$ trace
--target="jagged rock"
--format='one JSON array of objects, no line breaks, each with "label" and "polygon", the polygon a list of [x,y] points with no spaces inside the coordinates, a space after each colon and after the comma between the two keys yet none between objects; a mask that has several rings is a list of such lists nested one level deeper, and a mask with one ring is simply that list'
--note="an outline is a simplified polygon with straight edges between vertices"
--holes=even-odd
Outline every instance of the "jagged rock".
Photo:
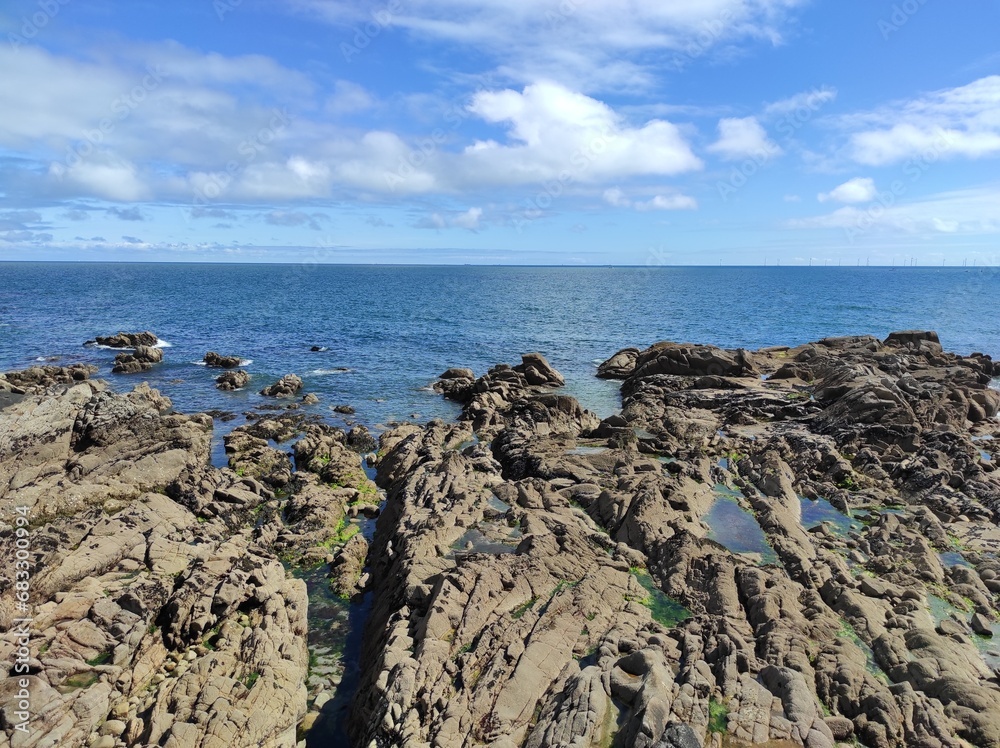
[{"label": "jagged rock", "polygon": [[352,415],[356,412],[355,408],[349,405],[341,404],[343,405],[338,405],[333,408],[334,412],[347,415]]},{"label": "jagged rock", "polygon": [[240,357],[236,356],[224,356],[212,351],[208,351],[204,357],[204,362],[207,366],[228,369],[233,369],[239,367],[242,361]]},{"label": "jagged rock", "polygon": [[249,374],[244,370],[238,370],[236,371],[225,371],[216,378],[217,388],[224,391],[233,391],[241,389],[247,386],[251,379]]},{"label": "jagged rock", "polygon": [[[305,713],[306,639],[306,588],[300,580],[288,579],[271,552],[254,538],[251,510],[274,497],[258,483],[207,467],[211,437],[211,418],[173,414],[170,401],[143,384],[126,394],[111,393],[101,381],[87,381],[27,396],[0,412],[0,495],[5,505],[23,506],[32,530],[32,669],[27,677],[32,707],[32,731],[27,740],[17,737],[8,711],[0,729],[16,745],[181,745],[205,748],[221,743],[242,747],[295,745],[297,723]],[[12,676],[14,638],[0,639],[0,699],[6,710],[19,679]],[[0,580],[0,627],[9,630],[14,612],[7,602],[12,577]],[[7,525],[0,532],[0,554],[15,559],[16,536]]]},{"label": "jagged rock", "polygon": [[162,349],[140,345],[135,347],[132,353],[121,353],[116,355],[112,373],[131,374],[138,373],[150,370],[154,364],[162,362],[164,353]]},{"label": "jagged rock", "polygon": [[288,374],[277,381],[261,390],[260,394],[271,397],[291,397],[297,394],[301,390],[303,383],[299,377],[293,374]]},{"label": "jagged rock", "polygon": [[313,393],[309,393],[302,397],[301,403],[308,405],[316,404],[320,401],[318,396]]}]

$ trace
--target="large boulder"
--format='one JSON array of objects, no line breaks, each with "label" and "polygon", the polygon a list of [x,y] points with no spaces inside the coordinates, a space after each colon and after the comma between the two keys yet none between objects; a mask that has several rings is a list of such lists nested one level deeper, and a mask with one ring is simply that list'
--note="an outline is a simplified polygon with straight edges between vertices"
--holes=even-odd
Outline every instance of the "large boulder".
[{"label": "large boulder", "polygon": [[539,386],[560,387],[565,385],[565,379],[547,360],[541,353],[535,353],[522,354],[522,364],[513,368],[514,370],[524,375],[526,382],[532,386]]}]

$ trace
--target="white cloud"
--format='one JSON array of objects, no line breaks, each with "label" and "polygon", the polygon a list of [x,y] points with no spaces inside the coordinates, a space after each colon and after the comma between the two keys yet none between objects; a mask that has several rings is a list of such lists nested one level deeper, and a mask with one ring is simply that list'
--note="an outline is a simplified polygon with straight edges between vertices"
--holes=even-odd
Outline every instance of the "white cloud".
[{"label": "white cloud", "polygon": [[633,208],[638,211],[644,212],[649,211],[694,210],[698,208],[698,203],[694,198],[678,193],[672,193],[664,195],[658,194],[645,201],[634,201],[628,198],[620,188],[616,187],[604,190],[603,199],[610,205],[621,208]]},{"label": "white cloud", "polygon": [[374,105],[375,101],[372,95],[363,87],[353,82],[339,79],[335,84],[334,94],[327,100],[327,111],[334,115],[349,114],[369,109]]},{"label": "white cloud", "polygon": [[639,175],[672,175],[700,169],[702,165],[676,126],[664,120],[652,120],[639,127],[630,127],[621,116],[604,103],[551,82],[543,82],[526,86],[522,92],[511,90],[480,92],[474,98],[469,111],[488,122],[506,125],[509,142],[478,141],[464,150],[462,162],[480,179],[501,184],[528,184],[554,180],[565,182],[594,183]]},{"label": "white cloud", "polygon": [[768,116],[781,116],[799,113],[805,114],[817,111],[825,105],[836,98],[838,91],[834,88],[826,86],[800,93],[785,99],[777,101],[767,105],[764,110],[764,114]]},{"label": "white cloud", "polygon": [[847,206],[825,215],[789,221],[785,226],[796,229],[842,229],[854,234],[862,234],[869,231],[890,232],[930,236],[944,234],[1000,234],[1000,187],[991,186],[943,193],[908,202],[897,199],[877,202],[866,208]]},{"label": "white cloud", "polygon": [[780,155],[783,151],[778,145],[769,140],[766,132],[754,116],[744,118],[725,118],[720,120],[718,125],[719,139],[708,147],[709,152],[715,153],[728,160],[740,160],[748,157],[752,157],[765,160]]},{"label": "white cloud", "polygon": [[858,177],[840,185],[827,193],[820,193],[817,199],[821,202],[833,201],[850,204],[868,202],[874,199],[877,193],[876,187],[873,179]]},{"label": "white cloud", "polygon": [[[321,18],[346,30],[343,43],[351,48],[356,29],[369,26],[385,36],[399,29],[422,39],[467,45],[497,61],[499,70],[524,83],[546,77],[586,91],[631,89],[652,85],[650,52],[670,52],[682,62],[746,41],[779,44],[790,13],[806,0],[629,0],[566,0],[547,2],[532,0],[418,0],[370,5],[350,0],[285,0],[289,7]],[[673,64],[672,55],[655,55],[659,64]]]},{"label": "white cloud", "polygon": [[645,202],[639,202],[635,204],[636,210],[643,211],[662,211],[685,210],[696,210],[698,206],[696,199],[680,194],[673,194],[671,195],[657,195]]},{"label": "white cloud", "polygon": [[417,228],[423,228],[439,230],[450,228],[461,228],[476,232],[480,227],[480,221],[484,211],[478,207],[473,207],[464,212],[456,212],[445,214],[436,211],[413,225]]},{"label": "white cloud", "polygon": [[603,198],[609,205],[616,207],[631,207],[631,201],[625,197],[624,191],[617,187],[613,187],[604,191]]},{"label": "white cloud", "polygon": [[950,155],[977,158],[1000,155],[1000,74],[977,80],[965,86],[937,91],[912,100],[895,102],[877,110],[841,117],[836,121],[849,135],[848,155],[853,160],[864,165],[879,166],[924,156],[934,159]]}]

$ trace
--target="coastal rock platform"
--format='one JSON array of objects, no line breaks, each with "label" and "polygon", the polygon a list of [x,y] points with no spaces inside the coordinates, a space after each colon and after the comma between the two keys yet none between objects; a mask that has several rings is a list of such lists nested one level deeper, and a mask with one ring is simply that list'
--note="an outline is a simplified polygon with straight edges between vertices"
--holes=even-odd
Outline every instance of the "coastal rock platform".
[{"label": "coastal rock platform", "polygon": [[[343,668],[313,644],[319,620],[305,578],[317,572],[333,598],[368,602],[354,657],[361,665],[345,711],[350,744],[363,747],[716,748],[741,746],[1000,747],[1000,421],[1000,393],[992,387],[996,366],[987,355],[950,355],[933,332],[906,331],[886,337],[856,336],[750,351],[674,342],[622,349],[598,368],[599,377],[621,380],[622,411],[602,420],[564,392],[564,378],[538,353],[477,376],[469,369],[449,368],[434,388],[462,405],[458,421],[395,424],[373,439],[360,423],[348,433],[294,409],[268,411],[225,436],[226,468],[211,467],[213,423],[209,415],[178,415],[167,398],[143,383],[121,394],[83,369],[42,368],[0,377],[0,554],[17,558],[16,507],[23,507],[30,544],[32,620],[28,670],[33,718],[30,736],[14,730],[16,638],[0,639],[0,731],[16,746],[324,746],[317,730],[346,700],[329,698]],[[12,630],[18,617],[12,576],[0,578],[0,631]],[[378,468],[374,484],[363,467],[363,455]]]}]

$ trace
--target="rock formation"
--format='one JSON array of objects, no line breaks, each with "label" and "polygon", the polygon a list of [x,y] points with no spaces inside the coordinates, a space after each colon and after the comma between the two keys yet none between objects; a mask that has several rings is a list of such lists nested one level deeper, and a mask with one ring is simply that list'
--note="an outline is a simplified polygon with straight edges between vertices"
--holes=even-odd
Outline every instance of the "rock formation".
[{"label": "rock formation", "polygon": [[261,390],[260,394],[271,397],[291,397],[297,394],[301,389],[303,385],[302,379],[292,373],[284,376],[276,382],[268,386]]},{"label": "rock formation", "polygon": [[[621,380],[622,410],[603,421],[558,390],[564,379],[537,353],[477,377],[471,370],[449,369],[434,387],[463,406],[457,423],[398,424],[377,438],[359,424],[346,433],[306,410],[269,403],[224,437],[228,468],[210,468],[211,418],[173,414],[169,400],[144,384],[122,395],[74,370],[7,373],[0,383],[14,399],[0,401],[0,498],[5,506],[24,506],[31,532],[33,637],[29,670],[37,730],[18,746],[290,746],[333,712],[341,661],[306,639],[331,621],[309,617],[317,584],[354,612],[370,606],[359,658],[363,665],[348,722],[352,745],[371,747],[733,748],[740,746],[1000,748],[1000,550],[999,393],[990,386],[997,365],[986,355],[949,355],[933,332],[907,331],[880,339],[857,335],[753,352],[671,342],[617,352],[597,372]],[[16,680],[0,680],[0,730],[12,737],[11,690]],[[0,578],[0,630],[16,618],[8,578]],[[11,524],[0,526],[0,552],[13,559],[17,538]],[[14,663],[15,639],[0,639],[0,670]],[[298,394],[302,381],[290,374],[273,393]],[[361,453],[377,466],[377,487],[365,474]]]},{"label": "rock formation", "polygon": [[96,339],[86,341],[85,345],[96,345],[114,348],[134,349],[140,346],[152,347],[157,345],[160,341],[156,335],[148,331],[135,333],[119,332],[112,336],[97,336]]},{"label": "rock formation", "polygon": [[[523,371],[498,366],[476,381],[460,370],[449,370],[439,390],[465,404],[458,425],[401,426],[382,435],[378,479],[389,493],[370,558],[376,600],[365,641],[366,672],[354,706],[352,733],[357,745],[458,746],[668,746],[794,744],[818,748],[858,740],[866,746],[1000,746],[1000,653],[983,634],[998,633],[1000,477],[980,450],[1000,436],[996,420],[1000,394],[988,388],[994,365],[987,357],[946,355],[933,334],[909,332],[880,341],[862,336],[752,353],[670,343],[619,352],[601,367],[604,375],[623,377],[623,412],[598,424],[571,399],[534,390]],[[745,521],[748,537],[731,535]]]},{"label": "rock formation", "polygon": [[150,370],[154,364],[163,362],[163,349],[139,345],[130,353],[123,352],[117,355],[112,369],[112,373],[130,374],[139,373]]},{"label": "rock formation", "polygon": [[228,369],[234,369],[240,366],[242,361],[240,357],[236,356],[227,356],[221,355],[213,351],[210,351],[205,354],[203,361],[207,366]]},{"label": "rock formation", "polygon": [[234,371],[230,370],[222,373],[216,379],[216,385],[218,389],[225,391],[232,391],[244,388],[250,383],[250,375],[244,370],[240,370]]}]

